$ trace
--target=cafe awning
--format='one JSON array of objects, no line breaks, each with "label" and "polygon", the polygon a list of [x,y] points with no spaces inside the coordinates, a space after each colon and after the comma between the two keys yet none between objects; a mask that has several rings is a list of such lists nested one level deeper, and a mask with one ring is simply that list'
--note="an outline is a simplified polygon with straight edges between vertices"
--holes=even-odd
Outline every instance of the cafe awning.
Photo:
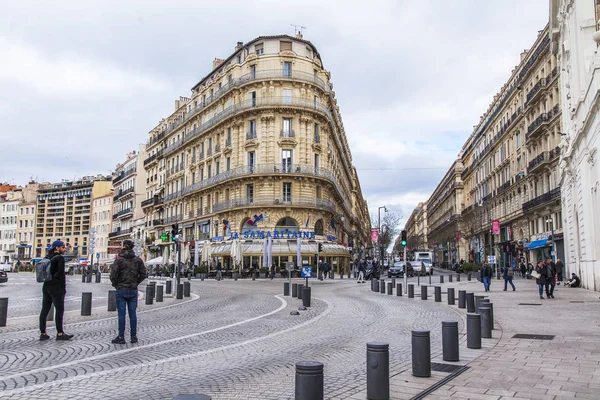
[{"label": "cafe awning", "polygon": [[546,247],[548,242],[548,240],[546,239],[541,239],[543,240],[538,240],[531,242],[528,246],[528,250],[531,250],[539,248]]}]

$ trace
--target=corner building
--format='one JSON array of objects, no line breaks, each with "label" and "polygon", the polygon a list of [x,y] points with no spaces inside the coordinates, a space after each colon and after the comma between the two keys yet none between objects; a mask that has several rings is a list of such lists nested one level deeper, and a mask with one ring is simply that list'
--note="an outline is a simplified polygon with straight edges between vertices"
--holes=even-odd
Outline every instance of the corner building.
[{"label": "corner building", "polygon": [[312,43],[301,38],[282,35],[260,37],[245,44],[238,42],[234,52],[225,60],[215,59],[212,72],[194,86],[190,97],[182,97],[175,102],[175,112],[160,122],[150,133],[144,165],[148,178],[146,198],[142,205],[146,215],[146,243],[151,256],[161,255],[164,243],[160,238],[175,223],[182,227],[186,244],[192,245],[199,240],[212,247],[212,257],[222,257],[225,266],[229,266],[229,239],[237,235],[243,242],[243,268],[261,265],[263,235],[277,235],[273,248],[273,264],[280,267],[289,260],[299,265],[294,238],[301,232],[303,265],[313,265],[318,242],[325,244],[321,259],[325,258],[336,271],[347,270],[351,256],[350,248],[356,243],[367,243],[370,226],[366,203],[363,199],[328,72],[323,67],[319,53]]}]

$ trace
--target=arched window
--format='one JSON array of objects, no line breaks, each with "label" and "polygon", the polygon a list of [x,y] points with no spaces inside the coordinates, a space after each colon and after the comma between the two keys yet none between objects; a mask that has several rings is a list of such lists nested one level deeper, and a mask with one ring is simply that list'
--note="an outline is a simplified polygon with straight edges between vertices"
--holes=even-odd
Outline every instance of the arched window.
[{"label": "arched window", "polygon": [[315,235],[317,235],[321,236],[324,234],[323,231],[323,222],[320,218],[315,224],[314,231]]},{"label": "arched window", "polygon": [[276,225],[276,230],[281,231],[297,232],[299,231],[298,224],[293,218],[289,217],[285,217],[281,219],[280,219]]},{"label": "arched window", "polygon": [[241,229],[242,234],[245,232],[255,231],[259,228],[255,225],[247,223],[252,220],[250,219],[252,218],[246,218],[243,223]]}]

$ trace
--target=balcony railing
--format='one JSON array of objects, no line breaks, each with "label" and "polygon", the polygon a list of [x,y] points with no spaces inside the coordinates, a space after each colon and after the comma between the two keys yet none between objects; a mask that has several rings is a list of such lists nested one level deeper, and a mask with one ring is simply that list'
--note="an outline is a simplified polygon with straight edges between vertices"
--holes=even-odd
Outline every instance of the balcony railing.
[{"label": "balcony railing", "polygon": [[108,237],[111,238],[117,237],[125,235],[131,234],[132,230],[131,228],[130,228],[123,230],[119,228],[115,231],[108,234]]},{"label": "balcony railing", "polygon": [[122,180],[136,172],[136,168],[134,167],[132,168],[130,168],[124,171],[120,171],[113,179],[113,183],[115,183]]},{"label": "balcony railing", "polygon": [[128,214],[130,214],[134,211],[133,210],[132,208],[129,208],[122,210],[118,212],[113,215],[113,219],[115,219],[119,218]]},{"label": "balcony railing", "polygon": [[127,189],[123,191],[123,190],[120,191],[115,194],[113,199],[116,201],[118,199],[127,195],[128,194],[132,193],[136,190],[134,189],[136,188],[132,187],[128,189]]},{"label": "balcony railing", "polygon": [[552,190],[524,203],[523,206],[523,212],[526,212],[534,208],[547,203],[560,199],[561,193],[560,188],[556,188]]},{"label": "balcony railing", "polygon": [[230,147],[231,145],[231,138],[227,138],[229,139],[226,139],[225,143],[225,147]]},{"label": "balcony railing", "polygon": [[528,130],[526,136],[526,140],[528,140],[541,125],[548,121],[548,115],[547,113],[543,113],[537,117],[534,121],[533,123],[528,126]]},{"label": "balcony railing", "polygon": [[257,138],[257,136],[256,131],[250,131],[246,133],[246,140],[258,139]]},{"label": "balcony railing", "polygon": [[320,143],[320,135],[318,134],[314,134],[314,139],[312,140],[316,143]]},{"label": "balcony railing", "polygon": [[207,154],[207,156],[211,156],[213,151],[212,152],[212,148],[210,147],[209,147],[206,152]]},{"label": "balcony railing", "polygon": [[280,135],[280,137],[286,137],[291,138],[295,137],[295,132],[292,128],[292,130],[281,130]]},{"label": "balcony railing", "polygon": [[181,215],[175,215],[173,216],[167,217],[165,220],[165,224],[169,224],[174,223],[181,221],[183,216]]},{"label": "balcony railing", "polygon": [[150,164],[157,159],[157,155],[156,153],[150,156],[145,160],[144,161],[144,167],[145,167]]},{"label": "balcony railing", "polygon": [[546,78],[541,78],[528,93],[526,97],[526,102],[529,102],[546,84]]},{"label": "balcony railing", "polygon": [[150,206],[153,206],[158,204],[158,197],[156,196],[152,197],[152,198],[142,201],[141,206],[143,208]]},{"label": "balcony railing", "polygon": [[220,144],[216,144],[215,147],[215,153],[220,152],[221,148]]},{"label": "balcony railing", "polygon": [[539,166],[554,159],[559,156],[561,152],[561,148],[557,146],[557,147],[549,151],[542,152],[533,160],[529,162],[528,167],[528,171],[529,173]]},{"label": "balcony railing", "polygon": [[282,205],[285,206],[289,205],[298,206],[324,208],[336,214],[336,207],[330,200],[321,198],[306,197],[298,196],[285,199],[283,197],[261,196],[255,196],[251,198],[231,199],[216,203],[213,207],[213,212],[220,212],[229,209],[240,207],[249,207],[253,206],[257,207],[274,206]]}]

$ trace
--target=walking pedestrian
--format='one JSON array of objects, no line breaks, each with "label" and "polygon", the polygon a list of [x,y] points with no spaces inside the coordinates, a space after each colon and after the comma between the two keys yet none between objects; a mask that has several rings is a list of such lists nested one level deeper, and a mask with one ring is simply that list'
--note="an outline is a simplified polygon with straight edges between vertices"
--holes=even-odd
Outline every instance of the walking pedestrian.
[{"label": "walking pedestrian", "polygon": [[507,291],[507,285],[509,282],[515,292],[516,289],[513,283],[513,278],[514,272],[512,268],[506,265],[503,271],[504,285],[504,291]]},{"label": "walking pedestrian", "polygon": [[357,283],[365,283],[364,277],[365,269],[365,264],[364,260],[360,260],[362,261],[358,264],[358,269],[359,273],[358,274],[358,278]]},{"label": "walking pedestrian", "polygon": [[112,344],[125,344],[124,334],[125,332],[125,320],[126,308],[129,316],[130,324],[130,343],[138,343],[137,332],[137,316],[136,312],[138,300],[138,285],[147,278],[147,272],[144,263],[140,258],[136,256],[133,250],[134,246],[134,242],[128,239],[123,241],[122,249],[112,266],[110,276],[111,283],[116,290],[116,305],[118,312],[118,336],[112,340]]},{"label": "walking pedestrian", "polygon": [[42,288],[42,307],[39,318],[40,337],[40,341],[48,340],[49,336],[46,331],[46,318],[50,310],[52,305],[54,305],[55,311],[55,324],[57,333],[56,340],[69,340],[74,336],[64,333],[63,328],[64,306],[64,300],[66,292],[65,260],[63,255],[66,251],[66,247],[64,241],[57,240],[52,243],[49,253],[44,257],[50,260],[52,280],[44,282]]},{"label": "walking pedestrian", "polygon": [[549,256],[546,261],[545,267],[546,275],[546,292],[547,298],[554,299],[553,292],[554,292],[556,275],[556,268],[554,263]]},{"label": "walking pedestrian", "polygon": [[492,268],[487,263],[482,266],[482,267],[480,271],[480,275],[481,275],[484,288],[486,292],[490,290],[491,276],[492,278],[493,273]]},{"label": "walking pedestrian", "polygon": [[520,263],[520,267],[521,277],[524,278],[526,277],[527,269],[523,261]]},{"label": "walking pedestrian", "polygon": [[217,261],[216,268],[216,280],[218,281],[222,280],[222,265],[220,261]]},{"label": "walking pedestrian", "polygon": [[557,277],[557,283],[559,286],[561,281],[562,283],[563,279],[564,264],[563,261],[561,259],[557,259],[557,261],[555,265],[556,269]]},{"label": "walking pedestrian", "polygon": [[543,295],[545,283],[546,283],[545,270],[545,266],[544,264],[540,259],[535,269],[531,274],[536,277],[536,283],[538,286],[540,299],[544,299]]}]

